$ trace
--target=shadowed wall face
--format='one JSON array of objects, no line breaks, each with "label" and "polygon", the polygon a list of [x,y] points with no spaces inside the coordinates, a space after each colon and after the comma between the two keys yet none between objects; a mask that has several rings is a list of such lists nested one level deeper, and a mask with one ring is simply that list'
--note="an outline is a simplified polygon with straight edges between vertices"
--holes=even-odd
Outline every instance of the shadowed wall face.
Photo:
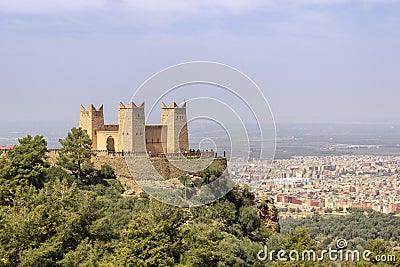
[{"label": "shadowed wall face", "polygon": [[161,125],[146,125],[145,130],[145,140],[147,152],[155,153],[157,154],[166,153],[167,151],[167,141],[166,143],[167,137],[167,126],[165,125],[159,124]]}]

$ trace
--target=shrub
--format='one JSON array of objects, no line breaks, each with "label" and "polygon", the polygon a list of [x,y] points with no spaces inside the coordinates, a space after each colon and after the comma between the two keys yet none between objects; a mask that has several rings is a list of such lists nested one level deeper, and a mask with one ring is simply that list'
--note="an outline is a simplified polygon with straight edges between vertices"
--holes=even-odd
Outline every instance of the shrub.
[{"label": "shrub", "polygon": [[115,179],[116,177],[114,170],[111,166],[107,164],[103,164],[101,167],[101,168],[100,172],[102,177],[106,179]]}]

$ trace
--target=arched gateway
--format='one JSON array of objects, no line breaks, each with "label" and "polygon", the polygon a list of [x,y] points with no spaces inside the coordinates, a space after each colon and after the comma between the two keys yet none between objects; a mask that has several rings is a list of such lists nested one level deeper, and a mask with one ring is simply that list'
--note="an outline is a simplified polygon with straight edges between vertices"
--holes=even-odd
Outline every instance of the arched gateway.
[{"label": "arched gateway", "polygon": [[110,135],[107,139],[107,151],[109,152],[113,152],[115,151],[114,138],[111,136]]}]

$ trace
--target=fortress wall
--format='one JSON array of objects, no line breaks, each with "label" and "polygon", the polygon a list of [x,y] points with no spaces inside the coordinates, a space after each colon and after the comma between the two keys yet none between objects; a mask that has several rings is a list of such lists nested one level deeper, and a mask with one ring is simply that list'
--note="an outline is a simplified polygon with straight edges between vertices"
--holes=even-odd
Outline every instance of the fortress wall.
[{"label": "fortress wall", "polygon": [[[109,156],[105,156],[101,155],[93,158],[93,162],[95,167],[100,168],[102,164],[108,164],[113,167],[118,178],[124,185],[127,190],[132,190],[135,192],[140,192],[141,190],[132,177],[124,157],[116,156],[117,157]],[[173,179],[188,174],[188,173],[177,168],[167,160],[164,158],[151,158],[151,162],[160,175],[166,179]],[[227,160],[223,158],[215,158],[212,164],[220,165],[224,170],[227,166]],[[137,172],[142,173],[150,172],[153,170],[147,170],[143,169],[143,164],[137,167],[142,169]],[[199,159],[199,164],[205,163],[208,160]],[[190,160],[188,164],[192,164],[197,160]],[[198,173],[189,173],[190,174],[198,175]]]},{"label": "fortress wall", "polygon": [[167,142],[166,144],[167,132],[167,126],[165,125],[146,125],[145,130],[145,139],[146,147],[147,151],[151,151],[154,154],[159,154],[164,153],[164,150],[166,150]]},{"label": "fortress wall", "polygon": [[[162,176],[166,179],[178,178],[179,176],[183,176],[189,173],[190,174],[199,175],[199,173],[195,172],[189,172],[179,169],[166,159],[164,158],[152,158],[151,160],[153,165],[160,174]],[[198,164],[202,166],[207,166],[208,164],[209,159],[195,159],[197,160],[192,160],[184,161],[185,163],[184,164],[180,163],[181,166],[185,169],[191,169],[191,167],[190,166],[194,164]],[[221,165],[224,169],[227,167],[227,163],[226,159],[222,158],[215,158],[211,164]]]},{"label": "fortress wall", "polygon": [[180,151],[185,152],[189,150],[190,146],[189,147],[188,132],[188,128],[187,124],[184,124],[179,134],[179,138],[178,140]]},{"label": "fortress wall", "polygon": [[126,163],[125,158],[120,156],[115,156],[99,155],[94,157],[93,157],[92,161],[95,167],[96,168],[100,169],[102,164],[107,164],[112,166],[118,179],[125,188],[125,193],[123,194],[130,195],[141,193],[141,189],[132,178]]},{"label": "fortress wall", "polygon": [[114,142],[114,147],[115,151],[119,151],[118,149],[121,147],[118,131],[97,131],[97,150],[108,150],[107,143],[108,138],[111,137],[113,138]]},{"label": "fortress wall", "polygon": [[119,131],[119,125],[117,124],[106,124],[99,130],[108,131]]},{"label": "fortress wall", "polygon": [[[118,180],[121,182],[126,190],[125,194],[137,194],[142,191],[133,179],[126,162],[124,157],[120,156],[115,156],[99,153],[95,157],[91,158],[95,168],[100,169],[102,164],[107,164],[113,167]],[[158,172],[166,179],[173,179],[186,174],[188,173],[179,169],[172,165],[167,159],[163,158],[151,158],[151,162]],[[220,165],[224,170],[227,166],[227,160],[223,158],[215,158],[212,164]],[[49,161],[53,164],[55,164],[58,153],[56,150],[52,150],[48,153]],[[146,173],[146,170],[140,170],[140,173]],[[196,175],[199,173],[190,173]],[[189,161],[193,162],[196,160],[191,160]]]},{"label": "fortress wall", "polygon": [[[93,162],[95,166],[100,168],[102,164],[108,164],[114,168],[117,175],[123,177],[133,179],[130,173],[124,157],[118,156],[109,156],[99,155],[93,158]],[[166,179],[179,178],[177,177],[181,176],[188,174],[189,172],[178,169],[165,158],[151,158],[151,161],[155,169]],[[222,158],[215,158],[212,164],[216,164],[226,168],[227,164],[226,159]],[[199,165],[206,162],[210,159],[200,159],[196,160],[189,160],[187,164],[192,164],[197,161]],[[196,175],[199,173],[189,173]]]}]

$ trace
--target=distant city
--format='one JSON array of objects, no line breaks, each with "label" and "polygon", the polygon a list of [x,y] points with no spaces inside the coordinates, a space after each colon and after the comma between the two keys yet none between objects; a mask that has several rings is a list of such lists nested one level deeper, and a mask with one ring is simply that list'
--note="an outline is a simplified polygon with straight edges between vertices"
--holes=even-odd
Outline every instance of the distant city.
[{"label": "distant city", "polygon": [[[261,187],[257,190],[257,194],[265,194],[273,197],[278,208],[305,212],[316,211],[314,210],[344,212],[350,208],[372,209],[384,213],[394,213],[400,211],[400,125],[367,125],[359,124],[355,125],[341,124],[283,124],[277,126],[277,146],[274,160],[270,169],[271,162],[268,158],[261,164],[262,170],[255,170],[250,167],[255,166],[236,159],[230,162],[230,171],[234,178],[238,179],[239,183],[250,184],[254,181],[260,181]],[[6,149],[17,143],[17,139],[29,133],[45,135],[50,148],[59,148],[58,139],[63,137],[72,125],[29,125],[25,127],[3,127],[0,132],[0,143],[2,149]],[[191,148],[198,148],[201,139],[207,137],[215,141],[217,147],[214,151],[222,155],[225,150],[228,160],[230,155],[230,143],[229,138],[223,130],[216,128],[211,125],[195,124],[189,126],[189,136]],[[257,149],[257,144],[253,142],[253,149]]]},{"label": "distant city", "polygon": [[257,164],[231,163],[230,168],[231,174],[242,184],[250,184],[255,181],[260,181],[260,186],[257,190],[257,194],[273,196],[276,206],[284,210],[296,210],[300,212],[320,211],[330,213],[334,211],[339,212],[345,212],[351,208],[371,209],[384,213],[395,213],[400,211],[400,157],[386,156],[369,156],[347,155],[345,156],[327,156],[323,157],[307,156],[298,156],[287,159],[274,160],[271,169],[267,168],[271,162],[261,162],[261,166],[267,166],[260,173]]}]

